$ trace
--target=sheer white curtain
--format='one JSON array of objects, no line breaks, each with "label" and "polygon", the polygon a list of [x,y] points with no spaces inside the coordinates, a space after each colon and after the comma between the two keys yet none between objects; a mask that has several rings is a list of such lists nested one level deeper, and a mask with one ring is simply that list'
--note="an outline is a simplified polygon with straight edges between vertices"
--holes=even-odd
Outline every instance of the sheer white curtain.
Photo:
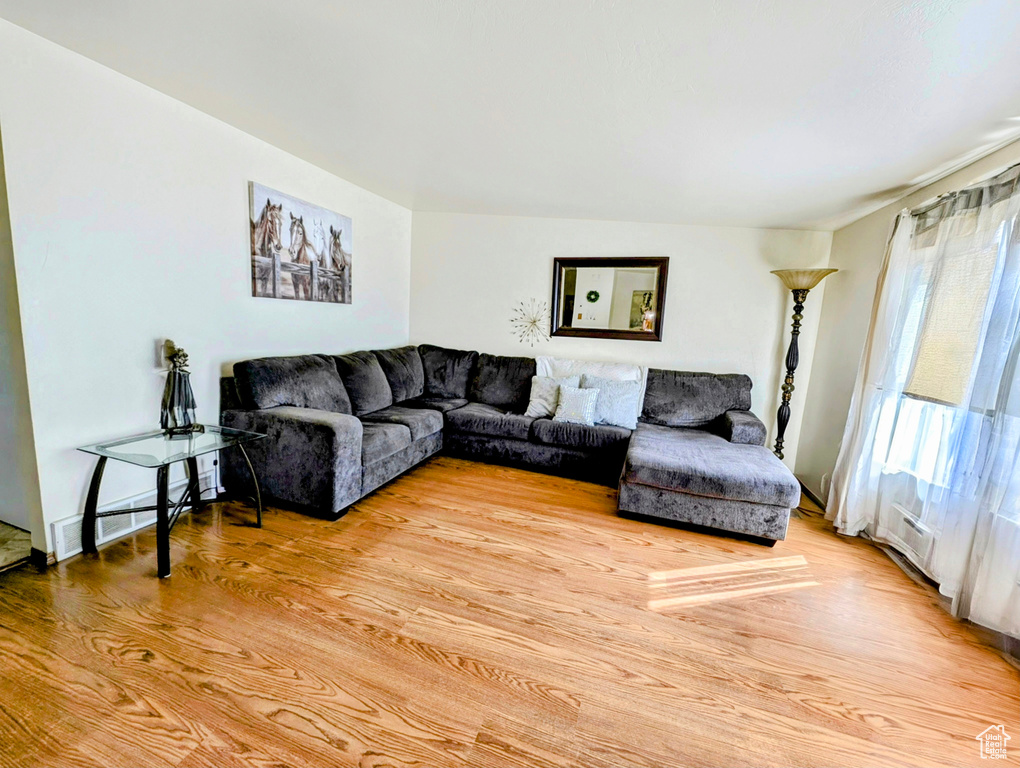
[{"label": "sheer white curtain", "polygon": [[888,246],[846,429],[828,500],[828,515],[840,532],[853,535],[864,532],[901,550],[953,600],[954,614],[1020,637],[1020,372],[1017,365],[1020,348],[1020,174],[1019,165],[986,182],[943,197],[925,208],[900,213]]}]

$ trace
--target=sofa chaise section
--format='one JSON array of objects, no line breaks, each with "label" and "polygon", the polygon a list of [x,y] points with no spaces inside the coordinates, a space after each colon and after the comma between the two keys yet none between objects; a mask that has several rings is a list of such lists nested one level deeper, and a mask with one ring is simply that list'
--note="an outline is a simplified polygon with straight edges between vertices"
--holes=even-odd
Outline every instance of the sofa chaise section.
[{"label": "sofa chaise section", "polygon": [[722,376],[651,369],[648,375],[646,399],[640,422],[630,439],[620,485],[619,506],[621,512],[656,517],[758,537],[774,542],[785,538],[791,509],[800,501],[800,487],[794,475],[765,446],[765,426],[749,411],[751,382],[747,376]]}]

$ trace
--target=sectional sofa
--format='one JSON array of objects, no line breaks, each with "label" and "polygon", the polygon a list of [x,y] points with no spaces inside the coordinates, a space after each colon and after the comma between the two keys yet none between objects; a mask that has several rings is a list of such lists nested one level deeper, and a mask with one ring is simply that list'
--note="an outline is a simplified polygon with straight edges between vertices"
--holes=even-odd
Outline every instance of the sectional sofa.
[{"label": "sectional sofa", "polygon": [[[793,475],[764,445],[766,428],[750,411],[751,380],[746,376],[649,369],[637,428],[576,424],[525,415],[537,366],[535,358],[502,356],[425,345],[347,354],[265,358],[239,362],[221,384],[222,424],[268,435],[248,448],[265,495],[282,504],[333,517],[342,514],[351,504],[440,450],[455,456],[535,469],[619,488],[619,511],[624,514],[677,521],[757,537],[770,544],[785,537],[791,508],[799,502],[800,487]],[[245,467],[229,452],[223,453],[223,483],[229,490],[244,483]]]}]

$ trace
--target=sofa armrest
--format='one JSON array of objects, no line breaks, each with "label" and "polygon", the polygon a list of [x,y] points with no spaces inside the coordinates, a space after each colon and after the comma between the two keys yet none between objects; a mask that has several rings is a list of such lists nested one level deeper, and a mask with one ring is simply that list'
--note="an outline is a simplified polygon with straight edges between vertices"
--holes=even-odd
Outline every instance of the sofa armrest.
[{"label": "sofa armrest", "polygon": [[[250,443],[245,447],[264,493],[272,498],[334,514],[360,498],[362,473],[362,425],[359,419],[350,415],[302,407],[281,406],[262,410],[225,410],[220,421],[225,426],[261,433],[268,437]],[[224,486],[243,490],[248,480],[242,457],[234,450],[223,451]]]},{"label": "sofa armrest", "polygon": [[764,424],[750,411],[736,410],[728,410],[714,421],[711,425],[711,430],[731,443],[758,445],[765,445],[767,430]]}]

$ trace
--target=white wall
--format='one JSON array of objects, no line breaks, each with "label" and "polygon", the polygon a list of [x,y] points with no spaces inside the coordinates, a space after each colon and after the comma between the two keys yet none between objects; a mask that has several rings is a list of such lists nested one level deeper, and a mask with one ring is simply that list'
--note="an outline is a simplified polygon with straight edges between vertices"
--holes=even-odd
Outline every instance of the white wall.
[{"label": "white wall", "polygon": [[[753,408],[772,431],[793,300],[771,269],[827,266],[831,237],[829,233],[415,212],[413,217],[411,323],[411,341],[513,355],[549,355],[634,362],[652,367],[749,374],[753,379]],[[531,349],[511,336],[510,313],[519,301],[534,298],[550,302],[553,258],[573,256],[669,256],[670,262],[663,342],[555,338]],[[810,382],[815,334],[825,283],[809,295],[801,342],[801,365],[798,370],[795,402]],[[796,403],[787,435],[786,462],[793,467],[797,453],[801,403]]]},{"label": "white wall", "polygon": [[830,265],[841,271],[825,280],[826,300],[823,308],[811,388],[804,403],[804,424],[800,456],[796,464],[797,476],[816,494],[824,494],[837,457],[875,296],[876,285],[892,223],[900,209],[915,207],[927,200],[951,190],[961,188],[995,171],[1020,162],[1020,142],[1015,142],[982,159],[875,212],[833,233]]},{"label": "white wall", "polygon": [[[74,448],[85,443],[157,427],[163,375],[154,370],[155,340],[169,336],[189,352],[200,420],[215,421],[218,411],[218,376],[234,361],[252,356],[344,351],[402,344],[408,339],[410,212],[151,89],[0,20],[0,104],[14,249],[43,513],[47,522],[80,512],[93,462]],[[251,298],[247,182],[251,179],[353,218],[353,306]],[[151,489],[154,473],[114,464],[108,468],[102,496],[109,501]],[[281,111],[293,109],[286,93],[275,93]],[[34,529],[34,547],[52,550]]]},{"label": "white wall", "polygon": [[40,526],[42,515],[25,364],[16,278],[10,229],[3,159],[2,136],[0,131],[0,521],[28,530]]}]

